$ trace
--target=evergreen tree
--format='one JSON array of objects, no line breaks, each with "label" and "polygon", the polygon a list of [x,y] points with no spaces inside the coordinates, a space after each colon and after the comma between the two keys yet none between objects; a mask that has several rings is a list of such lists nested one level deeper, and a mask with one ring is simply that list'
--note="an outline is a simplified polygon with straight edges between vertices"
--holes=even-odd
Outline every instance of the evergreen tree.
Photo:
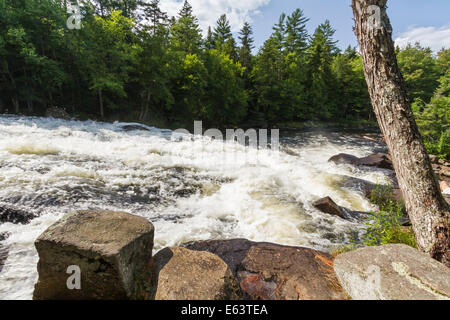
[{"label": "evergreen tree", "polygon": [[178,18],[171,27],[171,42],[176,51],[182,51],[188,53],[195,53],[200,51],[200,46],[202,42],[202,37],[200,29],[198,23],[198,19],[194,16],[193,12],[192,7],[186,0],[183,5],[182,9],[180,10]]},{"label": "evergreen tree", "polygon": [[254,48],[254,40],[252,36],[253,32],[251,25],[247,22],[245,22],[239,34],[239,39],[241,42],[241,46],[239,50],[239,61],[244,68],[246,68],[246,73],[251,72],[251,67],[252,51]]},{"label": "evergreen tree", "polygon": [[205,41],[205,45],[206,49],[214,49],[215,47],[214,37],[212,31],[211,27],[208,27],[208,30],[207,35]]},{"label": "evergreen tree", "polygon": [[305,17],[303,12],[301,9],[297,9],[290,15],[292,16],[287,17],[285,46],[288,53],[295,53],[300,54],[304,52],[307,47],[308,43],[308,35],[306,27],[306,23],[310,20]]},{"label": "evergreen tree", "polygon": [[213,34],[214,38],[214,42],[217,48],[220,48],[231,39],[232,39],[231,27],[227,18],[226,14],[223,14],[218,20],[214,29],[214,33]]},{"label": "evergreen tree", "polygon": [[328,21],[318,26],[312,38],[308,51],[309,58],[308,65],[308,82],[307,87],[309,98],[310,111],[316,119],[324,120],[328,120],[332,118],[333,114],[337,112],[338,107],[335,101],[336,89],[336,82],[332,72],[332,62],[334,57],[338,52],[336,45],[337,42],[333,38],[335,31]]},{"label": "evergreen tree", "polygon": [[277,24],[273,27],[273,31],[274,31],[272,35],[275,39],[278,44],[279,50],[281,50],[286,47],[285,46],[286,34],[286,14],[282,13],[279,18],[279,20]]},{"label": "evergreen tree", "polygon": [[152,33],[155,33],[157,29],[158,29],[162,26],[167,26],[168,22],[168,16],[166,12],[161,11],[160,6],[159,7],[160,0],[151,0],[150,4],[146,2],[142,4],[144,12],[144,16],[149,23],[149,26]]}]

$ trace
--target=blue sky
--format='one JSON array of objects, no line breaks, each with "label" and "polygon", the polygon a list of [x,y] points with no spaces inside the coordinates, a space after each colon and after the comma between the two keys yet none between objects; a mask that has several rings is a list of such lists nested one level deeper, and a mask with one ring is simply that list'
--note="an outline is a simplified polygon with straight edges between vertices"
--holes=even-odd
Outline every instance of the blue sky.
[{"label": "blue sky", "polygon": [[[309,19],[308,26],[310,33],[321,23],[328,19],[336,30],[336,37],[342,49],[350,45],[356,45],[356,40],[352,30],[353,23],[352,18],[352,11],[350,7],[351,0],[190,0],[195,12],[199,19],[202,28],[206,29],[208,25],[213,25],[221,13],[227,13],[234,31],[238,31],[244,21],[250,21],[254,29],[254,34],[257,47],[261,46],[266,39],[270,36],[273,26],[282,12],[289,14],[297,8],[301,8]],[[424,45],[432,47],[435,51],[443,47],[450,48],[450,0],[390,0],[388,12],[394,29],[394,38],[400,46],[404,45],[408,42],[420,41]],[[176,14],[184,0],[161,0],[161,6],[171,14]]]}]

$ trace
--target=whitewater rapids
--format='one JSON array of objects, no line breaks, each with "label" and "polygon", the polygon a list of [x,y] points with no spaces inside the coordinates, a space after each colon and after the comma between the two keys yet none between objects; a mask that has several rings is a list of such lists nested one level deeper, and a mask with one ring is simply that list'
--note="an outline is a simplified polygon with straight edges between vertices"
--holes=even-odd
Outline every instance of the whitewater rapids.
[{"label": "whitewater rapids", "polygon": [[7,232],[8,236],[0,245],[8,249],[9,253],[4,267],[0,274],[0,299],[31,299],[34,285],[37,280],[37,254],[33,242],[43,231],[69,211],[81,209],[101,209],[125,211],[148,218],[155,226],[155,252],[164,247],[195,240],[241,238],[307,247],[328,251],[349,242],[352,234],[361,228],[360,222],[343,220],[317,211],[311,204],[320,197],[330,196],[341,206],[354,210],[367,212],[374,209],[361,193],[337,186],[343,175],[384,184],[387,175],[381,170],[367,170],[332,164],[326,160],[339,153],[348,153],[361,157],[373,153],[381,145],[351,134],[293,133],[281,136],[281,151],[277,153],[268,149],[257,150],[236,143],[215,141],[199,136],[173,135],[171,131],[152,128],[145,130],[124,131],[124,124],[57,120],[49,118],[13,117],[0,116],[0,206],[10,206],[34,214],[35,218],[25,225],[9,223],[0,224],[0,235]]}]

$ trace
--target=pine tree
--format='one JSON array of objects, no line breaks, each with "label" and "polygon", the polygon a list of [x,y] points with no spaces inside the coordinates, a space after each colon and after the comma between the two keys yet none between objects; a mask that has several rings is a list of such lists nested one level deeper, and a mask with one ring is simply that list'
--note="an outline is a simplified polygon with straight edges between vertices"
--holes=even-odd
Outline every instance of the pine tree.
[{"label": "pine tree", "polygon": [[282,13],[279,18],[279,20],[277,24],[273,27],[273,31],[272,37],[274,37],[278,44],[280,50],[284,49],[286,37],[286,14]]},{"label": "pine tree", "polygon": [[308,51],[308,80],[307,88],[309,95],[309,104],[311,109],[311,113],[317,118],[323,120],[329,120],[337,110],[336,102],[333,96],[335,93],[335,82],[332,71],[332,64],[334,56],[338,53],[338,49],[336,46],[337,41],[333,39],[335,31],[331,26],[329,20],[318,26],[312,38]]},{"label": "pine tree", "polygon": [[251,67],[252,51],[254,47],[253,31],[251,25],[246,21],[239,34],[239,39],[241,42],[241,46],[239,50],[239,61],[244,68],[246,68],[245,77],[251,72]]},{"label": "pine tree", "polygon": [[160,0],[151,0],[151,2],[149,3],[144,3],[142,4],[144,8],[144,15],[146,19],[149,23],[149,26],[153,34],[154,32],[155,34],[155,30],[162,26],[167,26],[168,22],[168,16],[166,12],[161,11],[159,4],[160,4]]},{"label": "pine tree", "polygon": [[222,46],[229,40],[233,37],[231,31],[231,27],[227,18],[226,14],[223,14],[218,20],[215,28],[214,29],[214,34],[213,34],[216,47],[219,48]]},{"label": "pine tree", "polygon": [[177,51],[182,51],[188,53],[194,53],[200,51],[200,46],[202,42],[202,38],[201,31],[199,27],[198,20],[193,13],[192,7],[187,0],[186,0],[182,8],[179,13],[178,19],[173,24],[171,28],[172,44]]},{"label": "pine tree", "polygon": [[210,50],[215,48],[214,36],[213,35],[211,27],[208,27],[208,30],[207,35],[205,41],[205,47]]},{"label": "pine tree", "polygon": [[287,17],[285,46],[288,53],[302,53],[306,48],[308,44],[308,35],[306,27],[306,23],[310,20],[305,17],[303,11],[300,9],[298,9],[293,12],[291,16]]}]

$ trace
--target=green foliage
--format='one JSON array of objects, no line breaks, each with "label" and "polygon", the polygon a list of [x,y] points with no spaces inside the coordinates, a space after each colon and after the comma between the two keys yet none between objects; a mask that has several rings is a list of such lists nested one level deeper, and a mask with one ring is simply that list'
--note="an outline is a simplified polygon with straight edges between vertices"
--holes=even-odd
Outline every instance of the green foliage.
[{"label": "green foliage", "polygon": [[192,8],[190,4],[186,1],[185,1],[182,9],[180,10],[178,19],[176,21],[171,27],[170,34],[171,32],[171,43],[174,50],[178,51],[182,51],[190,54],[199,52],[202,41],[201,31],[198,24],[198,19],[194,16]]},{"label": "green foliage", "polygon": [[[192,120],[202,120],[219,127],[246,125],[261,126],[312,121],[330,121],[346,123],[373,121],[373,114],[364,75],[362,59],[353,47],[341,53],[334,38],[334,30],[329,21],[319,25],[312,36],[308,34],[306,24],[309,20],[300,9],[281,15],[270,37],[254,56],[253,28],[247,22],[243,26],[236,42],[227,15],[222,15],[204,38],[191,4],[185,1],[178,15],[170,18],[160,7],[160,0],[79,0],[82,16],[82,29],[70,31],[66,24],[70,15],[66,6],[70,1],[50,0],[0,0],[0,112],[34,115],[43,115],[49,107],[60,106],[76,117],[111,120],[122,119],[153,123],[165,123],[173,127],[192,125]],[[416,99],[414,110],[429,150],[443,158],[449,158],[449,129],[448,125],[449,103],[449,50],[443,50],[436,56],[428,49],[415,45],[398,51],[400,65],[407,81],[410,96]]]},{"label": "green foliage", "polygon": [[372,191],[370,201],[379,207],[378,211],[374,212],[373,215],[368,218],[365,224],[366,227],[365,234],[359,239],[362,245],[367,246],[376,246],[380,245],[402,243],[413,247],[417,246],[414,234],[410,228],[404,227],[402,226],[402,222],[404,209],[404,205],[393,199],[392,188],[388,186],[378,186]]},{"label": "green foliage", "polygon": [[406,83],[407,88],[411,101],[413,101],[418,98],[422,99],[424,101],[429,101],[438,84],[439,74],[439,70],[437,66],[436,60],[430,48],[422,48],[418,42],[414,46],[408,45],[404,50],[400,50],[397,56],[398,60],[398,63]]},{"label": "green foliage", "polygon": [[414,102],[413,107],[417,122],[425,141],[425,144],[429,153],[437,155],[443,159],[450,160],[450,75],[450,70],[445,75],[441,77],[439,81],[440,85],[436,90],[434,95],[428,104],[425,104],[422,100],[418,99]]}]

